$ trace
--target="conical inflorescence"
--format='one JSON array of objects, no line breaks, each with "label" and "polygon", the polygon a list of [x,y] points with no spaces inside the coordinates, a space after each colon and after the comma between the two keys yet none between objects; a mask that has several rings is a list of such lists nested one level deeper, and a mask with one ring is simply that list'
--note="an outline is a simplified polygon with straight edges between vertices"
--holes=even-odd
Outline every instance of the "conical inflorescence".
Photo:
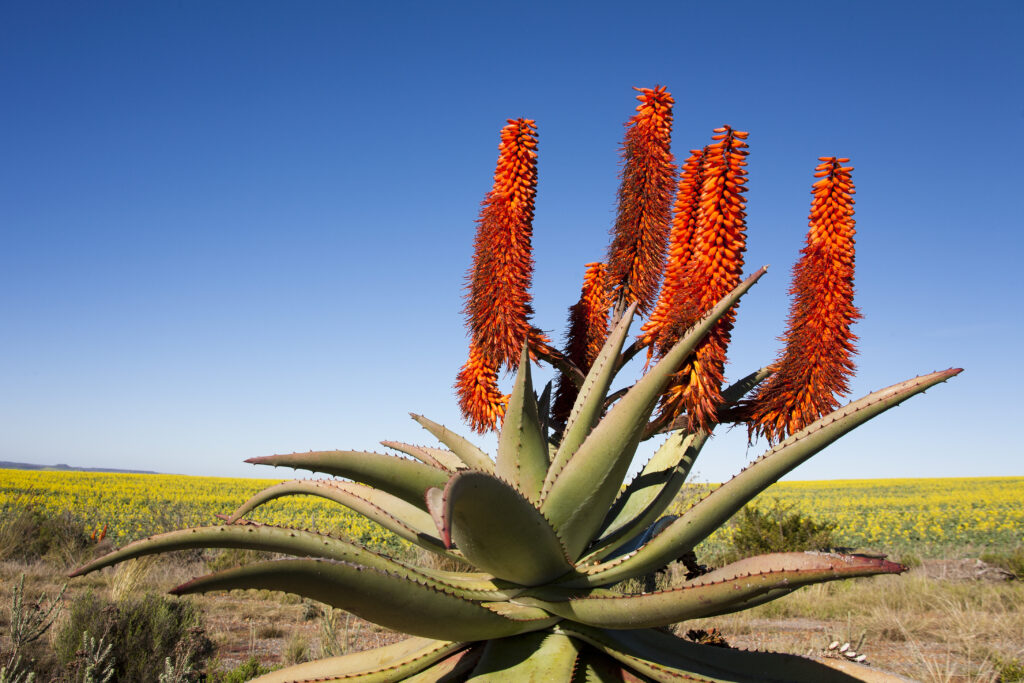
[{"label": "conical inflorescence", "polygon": [[535,121],[520,117],[507,123],[500,132],[499,154],[492,189],[485,197],[477,223],[473,262],[467,277],[468,283],[464,310],[470,334],[470,357],[459,373],[455,385],[463,415],[479,433],[493,428],[503,412],[500,407],[503,403],[497,384],[497,372],[502,367],[514,368],[518,365],[521,346],[528,340],[545,341],[531,325],[530,318],[533,312],[530,290],[533,268],[532,235],[537,179],[537,137]]},{"label": "conical inflorescence", "polygon": [[[684,270],[682,287],[674,297],[675,305],[698,316],[704,314],[742,279],[746,241],[745,185],[746,181],[747,133],[726,126],[714,130],[713,143],[705,149],[701,166],[700,194],[689,260]],[[722,402],[721,390],[727,349],[736,315],[736,310],[730,310],[684,363],[662,400],[662,418],[670,418],[686,411],[689,431],[708,431],[717,420],[717,414]]]},{"label": "conical inflorescence", "polygon": [[816,171],[806,244],[793,270],[792,305],[784,338],[785,346],[775,366],[775,373],[759,389],[750,404],[749,432],[764,436],[771,442],[778,442],[838,407],[838,398],[849,393],[848,379],[854,372],[855,337],[850,328],[860,314],[853,301],[855,252],[854,187],[848,158],[822,157]]},{"label": "conical inflorescence", "polygon": [[672,197],[676,172],[671,151],[673,97],[663,86],[639,89],[637,112],[627,123],[627,130],[622,150],[623,162],[618,199],[618,210],[608,257],[608,285],[621,304],[621,308],[635,301],[641,314],[649,311],[655,300],[664,267]]}]

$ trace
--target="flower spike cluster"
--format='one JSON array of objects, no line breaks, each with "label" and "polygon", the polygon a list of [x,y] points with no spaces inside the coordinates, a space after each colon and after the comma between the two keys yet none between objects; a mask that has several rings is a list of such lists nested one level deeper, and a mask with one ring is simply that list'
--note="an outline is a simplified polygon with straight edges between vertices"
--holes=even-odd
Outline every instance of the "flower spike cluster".
[{"label": "flower spike cluster", "polygon": [[491,363],[515,368],[518,364],[523,343],[528,339],[531,329],[529,318],[533,311],[529,289],[532,277],[533,263],[531,245],[537,178],[537,139],[535,121],[523,118],[510,121],[501,131],[501,140],[493,187],[484,200],[478,222],[473,265],[468,274],[468,290],[465,311],[473,342]]},{"label": "flower spike cluster", "polygon": [[703,167],[706,155],[706,150],[691,150],[691,155],[682,166],[673,211],[673,216],[664,279],[655,308],[643,326],[639,338],[640,344],[648,346],[648,361],[650,361],[656,346],[660,356],[679,338],[681,332],[696,319],[696,311],[686,308],[686,302],[681,300],[686,288],[686,270],[693,252],[693,244],[703,181]]},{"label": "flower spike cluster", "polygon": [[497,387],[497,371],[502,366],[513,368],[518,366],[522,345],[528,340],[533,344],[544,343],[545,339],[531,324],[529,319],[533,312],[529,290],[533,267],[531,245],[537,178],[537,138],[535,121],[528,119],[512,119],[502,128],[498,159],[492,190],[485,196],[478,221],[473,263],[468,275],[466,303],[464,308],[471,337],[470,358],[460,372],[455,386],[464,415],[479,433],[493,427],[503,412],[504,398]]},{"label": "flower spike cluster", "polygon": [[507,396],[502,394],[498,386],[497,366],[491,363],[476,345],[471,344],[469,358],[457,376],[455,386],[461,411],[475,432],[482,433],[496,428],[498,421],[503,418],[508,400]]},{"label": "flower spike cluster", "polygon": [[637,302],[640,313],[646,313],[654,303],[665,262],[665,253],[669,230],[670,210],[675,179],[675,168],[670,148],[674,98],[664,87],[658,86],[653,89],[639,88],[637,112],[627,123],[627,130],[622,150],[623,164],[618,199],[618,211],[608,258],[609,286],[622,304]]},{"label": "flower spike cluster", "polygon": [[[685,283],[676,298],[685,311],[694,311],[697,317],[703,314],[741,282],[746,238],[745,212],[747,133],[727,126],[715,129],[711,144],[705,149],[699,203],[690,259],[685,271]],[[670,420],[685,410],[688,417],[688,429],[708,431],[717,420],[717,411],[722,402],[721,391],[727,349],[736,315],[735,305],[716,324],[683,365],[662,400],[660,419]]]},{"label": "flower spike cluster", "polygon": [[[606,267],[602,262],[587,263],[579,301],[569,308],[568,327],[565,351],[565,356],[584,373],[588,372],[608,336],[608,311],[611,302],[606,287]],[[554,402],[552,406],[552,422],[558,431],[563,429],[579,390],[564,372],[559,375]]]},{"label": "flower spike cluster", "polygon": [[837,397],[849,393],[848,380],[854,371],[855,337],[849,328],[861,316],[853,302],[855,249],[854,190],[848,158],[822,157],[816,169],[807,240],[800,259],[794,267],[791,293],[793,299],[786,332],[782,339],[786,345],[775,366],[776,372],[760,388],[748,407],[750,411],[749,433],[763,435],[772,443],[778,442],[838,407]]}]

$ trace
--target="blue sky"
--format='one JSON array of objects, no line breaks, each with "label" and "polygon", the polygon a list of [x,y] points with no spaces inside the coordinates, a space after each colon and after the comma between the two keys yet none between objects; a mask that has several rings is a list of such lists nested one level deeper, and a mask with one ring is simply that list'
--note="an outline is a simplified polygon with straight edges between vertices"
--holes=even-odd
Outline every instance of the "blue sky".
[{"label": "blue sky", "polygon": [[[1011,271],[1021,252],[1020,161],[1024,147],[1024,4],[1015,1],[964,3],[673,3],[343,3],[339,2],[5,3],[0,8],[0,373],[0,459],[233,476],[271,476],[243,458],[295,450],[374,447],[380,439],[430,442],[406,414],[413,410],[454,426],[461,424],[450,385],[467,352],[461,299],[479,204],[491,182],[500,128],[508,117],[533,117],[539,129],[539,186],[534,234],[536,323],[559,339],[586,262],[603,259],[613,218],[622,125],[634,110],[633,86],[666,85],[676,98],[674,152],[682,158],[724,123],[750,132],[747,265],[773,267],[740,307],[728,374],[732,379],[774,359],[785,320],[790,269],[804,238],[816,157],[851,156],[857,190],[859,366],[852,397],[928,371],[962,365],[964,374],[862,427],[797,470],[791,479],[1023,474],[1014,379],[1022,329],[1019,278]],[[711,482],[729,477],[765,448],[736,431],[716,436],[697,463],[698,476]]]}]

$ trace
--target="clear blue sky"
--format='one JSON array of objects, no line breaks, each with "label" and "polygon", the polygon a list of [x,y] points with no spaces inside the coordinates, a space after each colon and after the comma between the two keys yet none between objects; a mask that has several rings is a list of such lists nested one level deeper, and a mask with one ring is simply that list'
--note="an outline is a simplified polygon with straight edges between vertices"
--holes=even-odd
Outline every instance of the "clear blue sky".
[{"label": "clear blue sky", "polygon": [[[804,239],[816,156],[850,156],[857,186],[859,357],[853,397],[920,373],[962,365],[963,375],[874,420],[797,470],[792,478],[1023,475],[1017,380],[1022,328],[1020,203],[1024,144],[1024,2],[682,2],[643,3],[4,2],[0,14],[0,460],[148,469],[195,474],[269,476],[274,472],[240,463],[244,458],[294,450],[373,447],[381,438],[430,443],[407,411],[459,425],[451,383],[467,352],[461,299],[479,204],[490,184],[504,119],[524,115],[538,122],[540,179],[535,226],[535,323],[561,339],[567,307],[576,300],[584,263],[603,258],[613,217],[622,126],[635,106],[631,86],[666,85],[676,98],[674,147],[677,157],[708,142],[711,129],[724,123],[750,132],[748,266],[773,268],[741,305],[728,374],[732,379],[774,359],[788,306],[789,270]],[[722,480],[764,449],[737,431],[714,438],[696,467],[703,480]]]}]

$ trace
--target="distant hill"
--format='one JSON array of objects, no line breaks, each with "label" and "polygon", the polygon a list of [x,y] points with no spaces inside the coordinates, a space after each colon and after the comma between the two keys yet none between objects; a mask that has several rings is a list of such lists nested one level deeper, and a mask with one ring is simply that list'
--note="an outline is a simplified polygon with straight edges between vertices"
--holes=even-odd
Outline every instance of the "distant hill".
[{"label": "distant hill", "polygon": [[157,472],[144,470],[105,468],[76,467],[65,464],[49,465],[41,465],[26,463],[0,461],[0,469],[42,470],[45,471],[78,471],[85,472],[118,473],[157,474]]}]

